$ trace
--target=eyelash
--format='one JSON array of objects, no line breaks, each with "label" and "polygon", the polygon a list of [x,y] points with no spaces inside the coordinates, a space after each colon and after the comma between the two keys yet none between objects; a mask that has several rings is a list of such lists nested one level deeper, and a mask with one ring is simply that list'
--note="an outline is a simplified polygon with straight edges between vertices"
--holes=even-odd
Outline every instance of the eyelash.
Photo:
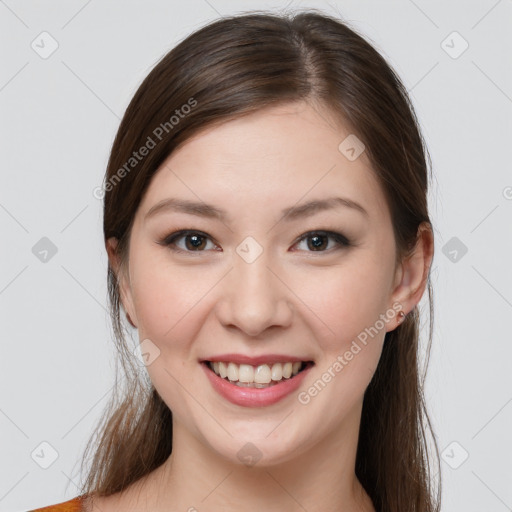
[{"label": "eyelash", "polygon": [[[157,243],[166,247],[169,247],[171,251],[178,253],[196,253],[205,252],[205,250],[201,250],[193,251],[176,248],[175,241],[188,235],[198,235],[203,238],[212,239],[205,233],[197,230],[185,229],[170,234],[161,239]],[[325,236],[334,240],[339,245],[334,250],[342,249],[352,246],[352,242],[343,235],[343,234],[335,232],[322,230],[317,230],[308,232],[302,235],[294,244],[295,245],[310,237],[317,235]],[[313,253],[317,252],[322,253],[329,253],[333,251],[332,247],[330,250],[310,251],[305,251]]]}]

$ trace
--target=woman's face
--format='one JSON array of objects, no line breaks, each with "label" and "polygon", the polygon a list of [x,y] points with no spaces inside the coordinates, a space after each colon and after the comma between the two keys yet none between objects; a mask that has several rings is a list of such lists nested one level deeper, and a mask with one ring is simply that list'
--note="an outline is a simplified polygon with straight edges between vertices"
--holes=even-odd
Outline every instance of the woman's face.
[{"label": "woman's face", "polygon": [[[395,244],[390,215],[382,192],[370,168],[367,156],[354,142],[349,130],[326,122],[329,113],[301,102],[273,107],[201,132],[170,156],[155,175],[136,214],[130,241],[128,274],[122,283],[122,301],[138,331],[151,381],[173,414],[175,429],[226,459],[241,463],[244,454],[270,465],[289,460],[328,440],[331,444],[348,432],[357,430],[364,393],[378,364],[385,333],[396,328],[399,290],[395,274]],[[239,355],[254,359],[251,368],[263,381],[280,376],[278,366],[272,375],[273,362],[313,361],[307,372],[267,388],[241,387],[222,379],[224,393],[211,383],[220,381],[202,361],[224,360],[233,362]],[[246,366],[231,365],[231,378],[254,379]],[[172,198],[175,203],[199,203],[191,208],[153,207]],[[163,241],[180,230],[191,230],[166,246]]]}]

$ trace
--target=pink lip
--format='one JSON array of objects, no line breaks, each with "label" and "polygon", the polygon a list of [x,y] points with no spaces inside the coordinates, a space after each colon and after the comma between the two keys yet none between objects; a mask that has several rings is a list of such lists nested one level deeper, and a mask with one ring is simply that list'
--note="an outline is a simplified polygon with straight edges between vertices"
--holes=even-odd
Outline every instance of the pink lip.
[{"label": "pink lip", "polygon": [[257,366],[263,364],[267,364],[293,362],[308,362],[309,358],[299,358],[294,356],[283,354],[269,354],[256,357],[251,357],[240,354],[230,353],[232,354],[222,354],[202,359],[200,362],[208,361],[213,362],[232,362],[236,364],[248,364],[253,366]]},{"label": "pink lip", "polygon": [[[219,376],[211,369],[206,362],[200,362],[203,368],[214,389],[223,397],[232,403],[240,406],[251,407],[261,407],[271,405],[281,400],[295,391],[301,384],[303,380],[313,366],[311,365],[290,379],[284,380],[278,384],[265,388],[252,388],[240,387],[227,381]],[[236,362],[228,358],[227,361]],[[226,361],[226,359],[221,360]]]}]

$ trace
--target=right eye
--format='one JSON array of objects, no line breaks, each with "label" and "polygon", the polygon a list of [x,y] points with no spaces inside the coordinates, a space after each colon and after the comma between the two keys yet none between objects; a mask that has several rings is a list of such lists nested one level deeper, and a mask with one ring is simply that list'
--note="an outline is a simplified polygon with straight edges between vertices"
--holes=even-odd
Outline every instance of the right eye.
[{"label": "right eye", "polygon": [[[196,230],[187,230],[182,230],[169,234],[157,243],[169,247],[171,251],[184,253],[189,252],[204,252],[205,239],[211,241],[211,237],[204,233]],[[175,242],[181,239],[185,239],[185,247],[179,248]]]}]

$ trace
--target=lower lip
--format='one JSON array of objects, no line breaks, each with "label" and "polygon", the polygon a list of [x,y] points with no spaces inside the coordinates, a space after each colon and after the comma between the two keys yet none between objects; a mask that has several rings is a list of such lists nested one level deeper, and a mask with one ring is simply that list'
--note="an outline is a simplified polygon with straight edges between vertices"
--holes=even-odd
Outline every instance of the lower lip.
[{"label": "lower lip", "polygon": [[261,407],[271,405],[277,402],[296,391],[309,371],[315,365],[311,365],[290,379],[283,380],[279,383],[266,388],[255,388],[241,387],[231,383],[217,375],[209,366],[205,361],[201,364],[214,389],[223,397],[232,403],[240,406],[251,407]]}]

